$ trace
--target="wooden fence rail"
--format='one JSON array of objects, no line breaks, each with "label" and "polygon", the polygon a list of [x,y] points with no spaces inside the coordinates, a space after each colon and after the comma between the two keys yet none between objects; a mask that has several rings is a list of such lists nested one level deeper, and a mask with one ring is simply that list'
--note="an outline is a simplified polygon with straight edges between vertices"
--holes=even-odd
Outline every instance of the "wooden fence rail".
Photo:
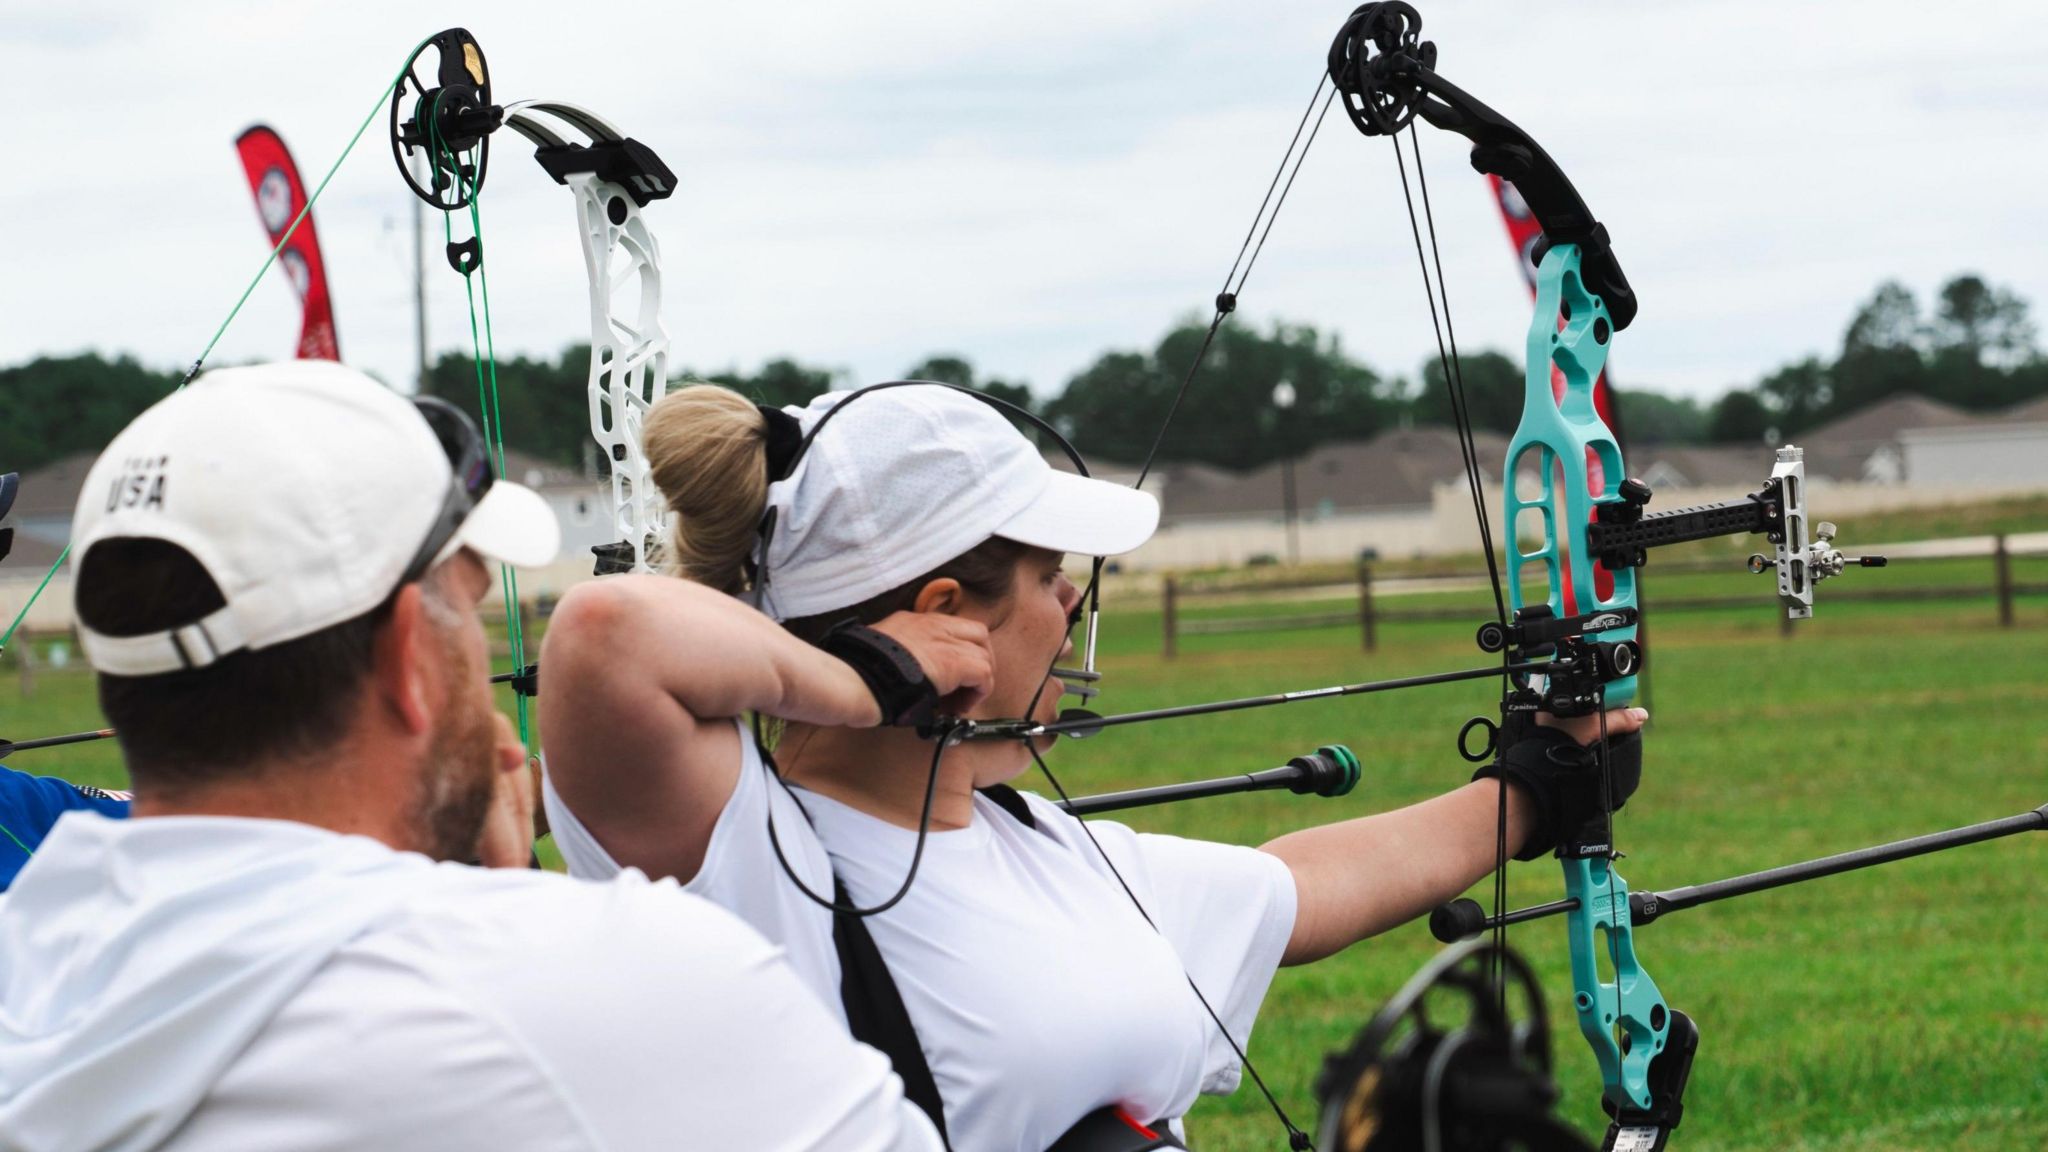
[{"label": "wooden fence rail", "polygon": [[[1361,562],[1355,576],[1356,611],[1184,619],[1182,611],[1188,600],[1207,598],[1253,599],[1269,593],[1336,588],[1332,581],[1298,581],[1249,587],[1190,587],[1169,575],[1162,585],[1162,656],[1170,660],[1177,656],[1180,636],[1208,635],[1329,628],[1354,624],[1359,628],[1362,650],[1375,651],[1379,624],[1394,623],[1481,620],[1471,607],[1386,608],[1376,600],[1371,565]],[[2015,627],[2015,600],[2024,596],[2048,596],[2048,584],[2015,581],[2006,535],[1996,535],[1988,554],[1992,561],[1989,584],[1956,584],[1900,588],[1883,586],[1873,581],[1828,595],[1829,602],[1918,602],[1994,600],[2000,627]],[[1656,612],[1754,608],[1765,602],[1775,607],[1775,597],[1724,596],[1658,597],[1649,602]],[[1729,572],[1727,565],[1708,563],[1661,566],[1660,572],[1700,574]],[[1442,572],[1406,579],[1465,583],[1484,579],[1485,573]],[[1792,634],[1792,621],[1779,612],[1782,635]]]}]

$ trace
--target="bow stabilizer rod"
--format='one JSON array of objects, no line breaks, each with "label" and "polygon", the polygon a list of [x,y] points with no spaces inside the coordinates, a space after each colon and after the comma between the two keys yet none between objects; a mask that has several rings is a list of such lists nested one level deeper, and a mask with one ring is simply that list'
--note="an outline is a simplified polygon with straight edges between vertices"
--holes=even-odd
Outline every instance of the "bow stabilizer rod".
[{"label": "bow stabilizer rod", "polygon": [[0,758],[22,751],[96,741],[115,737],[116,733],[111,727],[61,735],[16,741],[0,739]]},{"label": "bow stabilizer rod", "polygon": [[[1632,892],[1628,898],[1632,923],[1640,927],[1667,914],[1710,903],[2032,831],[2048,831],[2048,803],[2029,812],[1696,885],[1691,885],[1660,892]],[[1430,931],[1440,942],[1451,943],[1501,926],[1529,922],[1577,910],[1577,900],[1560,900],[1518,909],[1496,917],[1488,917],[1477,902],[1465,898],[1439,908],[1430,918]]]},{"label": "bow stabilizer rod", "polygon": [[1286,765],[1234,776],[1073,798],[1059,803],[1071,815],[1083,816],[1179,801],[1253,791],[1286,789],[1298,795],[1315,795],[1327,798],[1349,795],[1361,778],[1362,766],[1348,747],[1340,744],[1322,746],[1313,753],[1292,758]]}]

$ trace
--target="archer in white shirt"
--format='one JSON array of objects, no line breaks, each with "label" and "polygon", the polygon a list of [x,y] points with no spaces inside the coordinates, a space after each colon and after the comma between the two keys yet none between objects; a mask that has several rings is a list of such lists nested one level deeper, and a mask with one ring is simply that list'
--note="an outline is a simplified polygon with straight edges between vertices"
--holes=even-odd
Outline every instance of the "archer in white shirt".
[{"label": "archer in white shirt", "polygon": [[[926,383],[825,396],[800,411],[768,410],[709,385],[673,392],[649,413],[644,446],[673,519],[665,576],[627,576],[577,587],[559,604],[542,651],[549,684],[540,701],[550,821],[573,872],[598,877],[626,867],[678,878],[786,946],[799,972],[828,1000],[842,989],[831,911],[835,880],[862,909],[897,902],[862,921],[886,962],[940,1096],[938,1118],[955,1149],[1040,1152],[1083,1117],[1111,1105],[1144,1123],[1176,1121],[1201,1093],[1234,1090],[1254,1016],[1276,966],[1319,959],[1449,900],[1493,868],[1499,784],[1478,781],[1408,809],[1288,834],[1258,849],[1138,834],[1110,822],[1083,824],[1032,798],[1022,819],[978,791],[1016,778],[1032,761],[1017,742],[935,747],[910,727],[882,723],[899,703],[873,648],[821,650],[846,640],[842,620],[868,624],[905,650],[947,716],[1053,718],[1063,686],[1046,672],[1065,655],[1078,592],[1062,572],[1063,553],[1114,554],[1140,544],[1157,522],[1151,496],[1050,469],[1034,447],[980,398]],[[741,718],[752,712],[786,722],[769,767]],[[1510,850],[1528,841],[1535,816],[1518,788],[1507,811]],[[1641,716],[1615,714],[1610,731],[1633,731]]]},{"label": "archer in white shirt", "polygon": [[438,860],[526,863],[532,802],[524,750],[492,702],[479,602],[497,583],[484,558],[531,567],[555,556],[557,525],[534,492],[492,479],[477,430],[445,403],[408,400],[337,364],[309,361],[215,371],[149,409],[108,446],[86,482],[73,530],[79,631],[138,793],[131,820],[76,813],[61,819],[0,902],[0,1152],[342,1152],[623,1152],[661,1149],[934,1152],[939,1137],[877,1052],[858,1046],[774,946],[726,910],[633,873],[600,885],[527,870],[484,870]]}]

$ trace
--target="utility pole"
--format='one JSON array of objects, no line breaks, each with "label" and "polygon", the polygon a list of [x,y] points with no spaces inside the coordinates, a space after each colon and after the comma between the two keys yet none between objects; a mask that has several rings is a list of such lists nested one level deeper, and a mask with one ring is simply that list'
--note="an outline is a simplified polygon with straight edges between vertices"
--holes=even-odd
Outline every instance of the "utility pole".
[{"label": "utility pole", "polygon": [[[415,394],[424,394],[426,390],[429,352],[426,315],[426,248],[424,203],[418,196],[408,196],[412,207],[414,239],[414,278],[415,337],[417,358]],[[430,174],[424,170],[425,150],[416,150],[411,158],[416,179],[424,182]]]},{"label": "utility pole", "polygon": [[1283,503],[1289,566],[1298,566],[1300,562],[1298,539],[1294,449],[1292,431],[1291,412],[1297,397],[1295,388],[1290,381],[1283,379],[1276,384],[1272,393],[1273,403],[1280,413],[1279,426],[1281,433]]}]

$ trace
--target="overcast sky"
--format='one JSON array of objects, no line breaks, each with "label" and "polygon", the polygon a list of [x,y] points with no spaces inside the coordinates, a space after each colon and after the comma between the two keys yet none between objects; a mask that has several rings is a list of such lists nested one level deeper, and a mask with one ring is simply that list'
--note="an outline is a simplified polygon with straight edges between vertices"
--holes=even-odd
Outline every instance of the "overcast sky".
[{"label": "overcast sky", "polygon": [[[705,372],[788,355],[875,381],[943,350],[1050,394],[1106,348],[1149,347],[1172,321],[1207,309],[1350,4],[1190,0],[892,0],[874,3],[268,3],[0,0],[0,87],[13,111],[0,189],[0,363],[95,348],[169,367],[193,358],[266,250],[231,142],[252,121],[274,125],[316,182],[418,39],[462,22],[486,49],[500,102],[543,96],[590,106],[660,152],[681,188],[647,213],[663,244],[674,363]],[[2048,5],[2035,2],[1422,2],[1442,74],[1520,123],[1559,161],[1609,230],[1642,308],[1613,355],[1619,383],[1705,397],[1836,342],[1851,311],[1882,278],[1899,277],[1924,297],[1951,273],[1974,270],[2048,308],[2041,197],[2048,160]],[[1432,344],[1391,156],[1332,113],[1243,300],[1242,320],[1313,322],[1381,371],[1412,375]],[[383,136],[382,112],[317,206],[345,359],[400,384],[411,380],[410,211]],[[588,329],[571,200],[506,138],[483,199],[499,351],[553,355]],[[1485,187],[1457,138],[1427,129],[1423,137],[1456,322],[1465,348],[1519,349],[1528,301]],[[298,307],[281,277],[260,286],[215,355],[220,362],[291,355]],[[430,272],[430,325],[437,350],[466,345],[459,279],[439,263]]]}]

